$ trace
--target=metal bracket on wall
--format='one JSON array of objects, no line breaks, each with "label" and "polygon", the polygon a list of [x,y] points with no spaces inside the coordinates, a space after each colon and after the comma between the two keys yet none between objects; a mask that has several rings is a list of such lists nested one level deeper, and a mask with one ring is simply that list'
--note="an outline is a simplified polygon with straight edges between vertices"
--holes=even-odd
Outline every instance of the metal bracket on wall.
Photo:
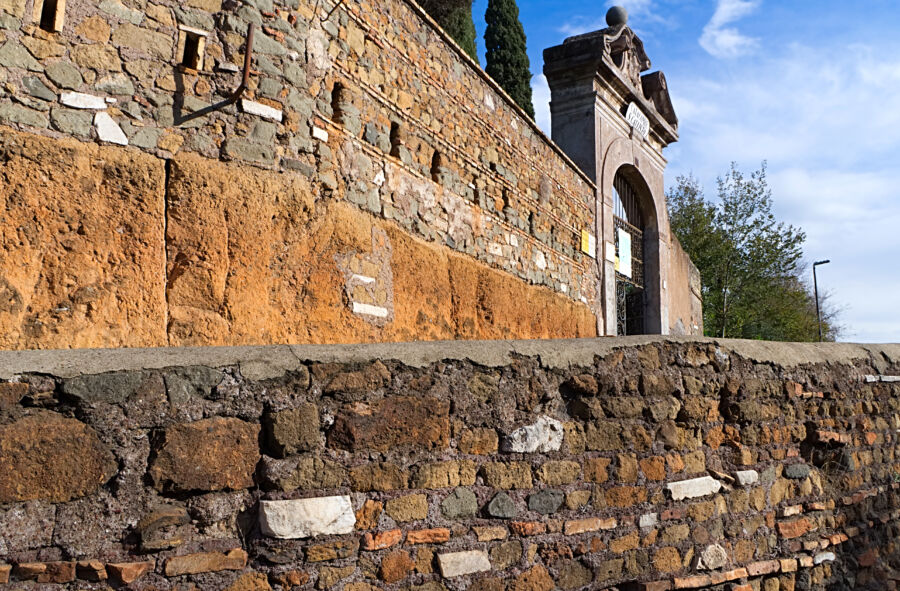
[{"label": "metal bracket on wall", "polygon": [[344,4],[345,0],[339,0],[336,4],[332,9],[326,16],[325,18],[320,18],[320,21],[323,22],[329,20],[334,13],[335,12],[336,12],[339,7]]},{"label": "metal bracket on wall", "polygon": [[247,33],[242,80],[240,84],[230,96],[225,100],[185,115],[182,114],[183,100],[183,96],[177,97],[173,106],[175,124],[179,125],[217,111],[238,101],[245,91],[249,83],[253,53],[253,47],[256,27],[255,24],[250,24]]},{"label": "metal bracket on wall", "polygon": [[251,23],[249,25],[246,43],[246,47],[243,70],[242,79],[241,83],[231,96],[228,101],[233,104],[242,96],[249,82],[250,73],[256,25]]}]

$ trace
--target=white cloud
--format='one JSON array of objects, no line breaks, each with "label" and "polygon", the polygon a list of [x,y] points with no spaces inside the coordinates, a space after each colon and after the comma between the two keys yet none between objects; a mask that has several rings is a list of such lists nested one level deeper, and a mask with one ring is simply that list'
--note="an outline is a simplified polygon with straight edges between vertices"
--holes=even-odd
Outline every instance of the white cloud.
[{"label": "white cloud", "polygon": [[532,77],[533,104],[535,109],[536,118],[536,122],[541,129],[546,133],[548,137],[551,135],[551,118],[550,105],[551,93],[546,76],[542,74]]},{"label": "white cloud", "polygon": [[670,184],[678,174],[693,172],[710,192],[715,190],[715,177],[724,174],[734,159],[746,172],[767,159],[777,215],[782,220],[801,227],[809,236],[805,249],[808,259],[832,259],[832,264],[820,270],[820,287],[833,293],[834,304],[847,307],[841,321],[849,327],[843,339],[870,342],[900,341],[900,276],[895,258],[900,251],[900,169],[895,165],[900,148],[900,111],[887,106],[900,104],[900,46],[831,46],[826,49],[787,44],[776,54],[725,67],[699,68],[690,65],[682,73],[670,68],[667,72],[683,140],[668,151]]},{"label": "white cloud", "polygon": [[744,35],[735,28],[727,26],[754,12],[761,5],[761,0],[718,0],[715,13],[704,29],[699,41],[700,45],[711,55],[718,58],[733,58],[748,53],[757,47],[758,40]]}]

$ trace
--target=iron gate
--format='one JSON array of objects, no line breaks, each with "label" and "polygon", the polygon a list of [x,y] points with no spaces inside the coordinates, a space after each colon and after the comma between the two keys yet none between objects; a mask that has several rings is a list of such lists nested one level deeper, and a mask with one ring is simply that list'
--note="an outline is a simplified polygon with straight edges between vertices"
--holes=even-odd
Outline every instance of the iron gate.
[{"label": "iron gate", "polygon": [[[617,260],[616,279],[616,296],[617,336],[644,334],[643,309],[644,311],[643,217],[633,188],[621,174],[617,174],[614,183],[614,213],[615,243]],[[623,255],[621,242],[624,233],[630,238],[630,270],[621,266],[628,264],[628,257]]]}]

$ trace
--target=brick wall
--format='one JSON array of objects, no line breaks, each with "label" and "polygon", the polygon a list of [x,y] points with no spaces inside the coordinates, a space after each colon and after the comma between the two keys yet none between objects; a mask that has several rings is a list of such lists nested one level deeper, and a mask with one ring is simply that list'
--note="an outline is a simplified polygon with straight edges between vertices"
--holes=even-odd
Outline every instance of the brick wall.
[{"label": "brick wall", "polygon": [[[248,334],[232,325],[254,310],[242,300],[224,297],[221,273],[244,266],[263,246],[281,260],[268,264],[269,271],[285,265],[300,272],[318,263],[308,251],[291,250],[281,234],[240,232],[241,216],[274,211],[269,202],[276,197],[296,208],[299,221],[317,220],[337,204],[347,204],[371,218],[440,249],[445,257],[459,255],[521,281],[519,300],[533,299],[526,287],[540,287],[570,301],[566,309],[599,312],[597,263],[581,252],[582,232],[596,233],[595,187],[413,3],[401,0],[345,2],[331,12],[333,2],[229,1],[68,0],[60,32],[41,29],[35,0],[5,0],[0,3],[0,125],[13,152],[33,142],[16,131],[47,138],[29,166],[7,176],[1,202],[2,210],[16,210],[21,192],[56,197],[43,186],[68,183],[65,204],[41,203],[63,228],[39,239],[42,230],[24,234],[13,227],[4,228],[0,282],[32,315],[7,321],[0,303],[1,327],[39,336],[17,338],[12,348],[63,346],[52,336],[67,301],[112,284],[106,274],[78,266],[111,246],[92,242],[94,234],[60,247],[78,260],[74,270],[34,254],[67,232],[77,232],[90,213],[77,203],[99,194],[135,216],[133,231],[139,234],[166,226],[177,244],[146,256],[165,260],[165,285],[148,285],[140,295],[124,296],[127,286],[107,297],[100,315],[84,321],[86,334],[73,339],[91,346],[160,345],[160,322],[168,344],[274,344],[277,324]],[[309,342],[353,340],[391,340],[378,329],[394,317],[389,294],[394,282],[385,280],[359,301],[349,296],[339,304],[372,326],[355,331],[345,325]],[[215,185],[225,162],[233,166],[230,189],[248,202],[247,211],[221,204],[217,219],[203,218],[207,195],[156,191],[169,181],[163,168],[194,188]],[[250,84],[241,101],[230,105],[227,99],[240,82],[248,25],[258,25]],[[74,183],[69,166],[58,165],[58,153],[118,161],[118,165],[77,171],[86,178]],[[181,66],[186,36],[203,37],[204,59],[200,70]],[[349,270],[356,252],[344,251],[336,273],[380,279]],[[125,266],[133,263],[134,245],[125,245],[108,257]],[[137,203],[128,172],[152,177],[138,191]],[[535,338],[541,332],[498,326],[515,338]],[[541,307],[530,307],[522,324],[540,324]],[[272,296],[277,308],[294,306],[290,292]],[[139,326],[137,333],[117,334],[107,323]],[[143,313],[155,315],[163,294],[172,313],[137,319]],[[153,308],[135,309],[135,299],[151,298]],[[288,227],[293,221],[275,207],[278,222]],[[368,284],[341,286],[346,292],[366,291]],[[441,338],[465,338],[462,331],[445,330]],[[198,228],[215,233],[207,238],[193,235]],[[183,162],[192,162],[190,176],[184,176]],[[571,330],[553,336],[584,336]],[[435,305],[425,315],[441,316]],[[173,235],[183,230],[196,240]]]},{"label": "brick wall", "polygon": [[900,465],[896,456],[900,359],[899,346],[799,345],[679,340],[583,341],[562,342],[465,343],[380,346],[1,353],[0,363],[0,580],[22,588],[104,588],[128,583],[133,589],[343,589],[487,590],[614,589],[895,589]]}]

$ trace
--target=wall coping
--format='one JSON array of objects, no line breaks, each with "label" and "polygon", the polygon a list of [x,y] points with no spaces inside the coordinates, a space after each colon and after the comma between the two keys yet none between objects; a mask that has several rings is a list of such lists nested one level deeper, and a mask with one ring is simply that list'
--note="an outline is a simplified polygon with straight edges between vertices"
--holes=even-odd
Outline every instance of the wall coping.
[{"label": "wall coping", "polygon": [[277,378],[309,361],[351,363],[375,360],[394,360],[411,367],[424,367],[440,361],[465,360],[487,367],[507,366],[517,356],[538,357],[543,367],[560,369],[593,364],[595,356],[602,358],[620,349],[656,343],[715,344],[724,354],[733,354],[753,362],[788,368],[811,364],[844,364],[866,359],[882,373],[891,364],[900,364],[900,344],[792,343],[667,336],[638,336],[615,338],[517,341],[447,341],[346,345],[291,345],[228,347],[0,351],[0,379],[9,380],[21,374],[44,374],[62,378],[118,371],[134,371],[193,366],[221,367],[239,366],[243,376],[254,381]]}]

